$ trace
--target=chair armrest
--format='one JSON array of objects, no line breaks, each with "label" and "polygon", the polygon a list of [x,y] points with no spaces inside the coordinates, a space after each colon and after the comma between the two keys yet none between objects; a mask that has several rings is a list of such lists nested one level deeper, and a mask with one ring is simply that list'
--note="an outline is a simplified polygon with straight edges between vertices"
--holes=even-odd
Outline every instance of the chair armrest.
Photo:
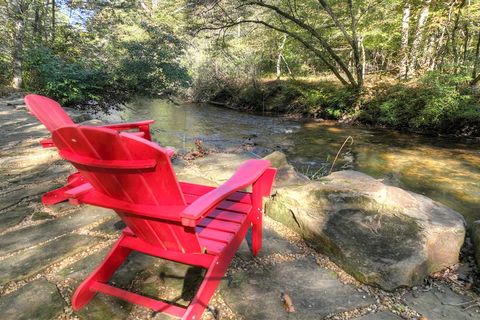
[{"label": "chair armrest", "polygon": [[101,127],[113,129],[118,130],[125,130],[139,128],[137,127],[149,125],[155,122],[155,120],[144,120],[142,121],[125,123],[111,124],[110,124],[99,126]]},{"label": "chair armrest", "polygon": [[242,190],[256,182],[271,165],[268,160],[248,160],[241,165],[230,179],[216,189],[210,191],[197,199],[183,210],[181,214],[181,221],[183,226],[195,227],[199,219],[200,219],[212,209],[235,192]]}]

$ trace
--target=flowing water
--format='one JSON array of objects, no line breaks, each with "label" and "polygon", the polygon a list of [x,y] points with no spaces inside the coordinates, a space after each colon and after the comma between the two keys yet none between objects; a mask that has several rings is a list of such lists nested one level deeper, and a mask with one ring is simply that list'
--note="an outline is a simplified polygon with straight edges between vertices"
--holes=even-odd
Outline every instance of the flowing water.
[{"label": "flowing water", "polygon": [[376,178],[384,179],[387,183],[428,196],[456,210],[464,215],[468,223],[480,219],[480,140],[425,136],[388,130],[351,126],[344,126],[333,123],[308,121],[299,122],[276,117],[261,116],[237,112],[233,110],[207,105],[184,104],[178,105],[160,99],[136,100],[130,107],[124,116],[126,120],[153,119],[157,121],[153,126],[154,140],[165,146],[172,146],[181,150],[189,150],[193,148],[195,139],[201,139],[207,148],[214,148],[221,151],[232,151],[244,149],[261,156],[276,150],[284,152],[292,164],[301,172],[311,176],[317,176],[328,171],[339,149],[347,137],[351,136],[354,140],[346,143],[335,164],[333,171],[349,168],[366,173]]}]

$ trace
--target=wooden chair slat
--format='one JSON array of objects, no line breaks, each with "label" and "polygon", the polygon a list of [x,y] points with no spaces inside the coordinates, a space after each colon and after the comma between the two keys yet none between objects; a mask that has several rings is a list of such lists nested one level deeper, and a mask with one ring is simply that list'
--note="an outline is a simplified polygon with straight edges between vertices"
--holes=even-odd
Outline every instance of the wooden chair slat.
[{"label": "wooden chair slat", "polygon": [[212,211],[207,215],[207,218],[215,219],[232,222],[241,223],[246,219],[247,215],[242,213],[233,212],[216,209]]},{"label": "wooden chair slat", "polygon": [[238,232],[240,228],[240,224],[239,223],[231,222],[224,221],[216,219],[212,219],[207,217],[207,218],[202,219],[198,225],[198,226],[216,230],[234,233]]}]

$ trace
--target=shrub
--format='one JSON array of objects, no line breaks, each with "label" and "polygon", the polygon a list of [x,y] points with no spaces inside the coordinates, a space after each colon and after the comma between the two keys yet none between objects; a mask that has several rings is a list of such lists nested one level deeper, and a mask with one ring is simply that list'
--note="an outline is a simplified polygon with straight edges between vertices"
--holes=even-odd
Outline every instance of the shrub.
[{"label": "shrub", "polygon": [[426,73],[417,83],[397,83],[365,103],[360,116],[360,120],[371,123],[400,128],[412,129],[425,132],[451,133],[464,131],[468,128],[477,128],[480,123],[480,102],[478,98],[467,86],[468,77],[463,75],[447,75],[436,72]]},{"label": "shrub", "polygon": [[30,48],[26,56],[24,77],[24,83],[25,89],[54,98],[61,104],[65,106],[73,105],[92,100],[100,101],[105,98],[106,87],[108,86],[107,74],[102,70],[101,66],[95,67],[88,67],[78,62],[71,62],[65,61],[54,55],[50,49],[42,47]]}]

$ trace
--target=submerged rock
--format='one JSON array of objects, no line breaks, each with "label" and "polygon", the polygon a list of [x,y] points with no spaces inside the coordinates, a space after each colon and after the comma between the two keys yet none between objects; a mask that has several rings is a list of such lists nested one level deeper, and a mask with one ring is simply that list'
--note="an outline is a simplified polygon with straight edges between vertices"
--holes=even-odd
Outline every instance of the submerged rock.
[{"label": "submerged rock", "polygon": [[361,281],[388,290],[404,286],[412,286],[419,283],[428,275],[458,262],[459,253],[465,237],[465,222],[460,214],[426,197],[395,187],[389,186],[365,174],[354,171],[340,171],[331,174],[320,181],[310,181],[301,185],[278,188],[275,196],[266,203],[266,214],[294,229],[320,251],[326,253],[341,267]]},{"label": "submerged rock", "polygon": [[[278,170],[275,186],[276,193],[266,204],[264,213],[298,232],[318,250],[326,254],[339,265],[362,282],[380,287],[386,290],[392,290],[399,287],[419,284],[426,276],[458,262],[459,253],[465,237],[465,222],[461,215],[445,206],[421,195],[406,191],[397,187],[389,186],[363,173],[348,170],[336,172],[318,181],[311,181],[300,174],[286,161],[285,155],[277,151],[267,157]],[[209,157],[193,161],[193,165],[184,167],[183,171],[193,175],[199,174],[220,184],[227,180],[239,165],[248,158],[247,154],[215,154]]]}]

